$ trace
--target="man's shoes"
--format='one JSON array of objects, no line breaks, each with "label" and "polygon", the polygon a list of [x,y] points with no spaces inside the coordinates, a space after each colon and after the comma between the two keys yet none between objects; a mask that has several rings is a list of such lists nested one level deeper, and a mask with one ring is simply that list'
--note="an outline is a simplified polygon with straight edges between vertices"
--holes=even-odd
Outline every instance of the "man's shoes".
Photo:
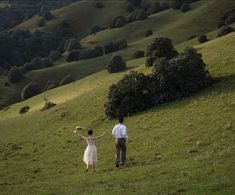
[{"label": "man's shoes", "polygon": [[116,165],[117,169],[119,166],[119,162],[117,162]]}]

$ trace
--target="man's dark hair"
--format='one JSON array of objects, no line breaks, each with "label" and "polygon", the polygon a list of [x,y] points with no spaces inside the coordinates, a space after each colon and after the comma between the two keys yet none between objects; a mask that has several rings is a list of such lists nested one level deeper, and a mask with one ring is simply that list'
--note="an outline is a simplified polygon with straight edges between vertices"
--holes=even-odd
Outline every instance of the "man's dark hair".
[{"label": "man's dark hair", "polygon": [[119,123],[123,123],[124,119],[125,118],[121,117],[119,119]]},{"label": "man's dark hair", "polygon": [[92,129],[89,129],[87,133],[89,134],[87,135],[92,135],[93,133]]}]

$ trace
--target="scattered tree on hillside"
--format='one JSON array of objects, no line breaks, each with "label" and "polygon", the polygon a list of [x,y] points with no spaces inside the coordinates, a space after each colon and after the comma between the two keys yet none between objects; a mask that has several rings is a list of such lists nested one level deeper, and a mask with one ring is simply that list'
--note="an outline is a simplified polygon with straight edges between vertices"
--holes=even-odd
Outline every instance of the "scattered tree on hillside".
[{"label": "scattered tree on hillside", "polygon": [[39,20],[37,24],[39,28],[40,27],[44,27],[45,25],[45,20],[43,18]]},{"label": "scattered tree on hillside", "polygon": [[23,75],[21,71],[18,67],[14,66],[8,71],[8,81],[12,83],[16,83],[22,80],[23,79]]},{"label": "scattered tree on hillside", "polygon": [[45,91],[58,87],[59,85],[56,81],[52,80],[48,80],[45,87],[44,91]]},{"label": "scattered tree on hillside", "polygon": [[228,26],[222,26],[224,27],[220,28],[217,34],[217,37],[221,37],[226,35],[232,32],[234,32],[234,29],[232,27]]},{"label": "scattered tree on hillside", "polygon": [[114,17],[113,20],[112,20],[110,25],[108,26],[111,28],[118,28],[124,26],[126,23],[125,17],[123,16],[116,16],[118,17]]},{"label": "scattered tree on hillside", "polygon": [[198,42],[200,43],[204,43],[208,41],[207,36],[206,35],[202,35],[198,37]]},{"label": "scattered tree on hillside", "polygon": [[31,82],[32,83],[28,83],[23,89],[21,93],[21,98],[24,100],[39,94],[41,93],[41,89],[37,83]]},{"label": "scattered tree on hillside", "polygon": [[174,48],[170,39],[162,37],[163,38],[156,38],[154,42],[150,45],[147,47],[146,54],[147,59],[146,60],[146,66],[152,66],[156,60],[160,58],[165,57],[168,59],[170,59],[178,55],[178,53]]},{"label": "scattered tree on hillside", "polygon": [[235,9],[233,9],[226,11],[221,17],[218,27],[219,27],[219,28],[226,25],[229,25],[235,22]]},{"label": "scattered tree on hillside", "polygon": [[144,20],[148,18],[148,16],[145,10],[142,9],[137,12],[135,20]]},{"label": "scattered tree on hillside", "polygon": [[145,37],[148,37],[152,35],[153,34],[152,29],[151,31],[150,29],[145,32]]},{"label": "scattered tree on hillside", "polygon": [[153,68],[153,77],[157,80],[162,91],[166,92],[164,99],[164,101],[169,101],[182,98],[187,97],[198,91],[209,84],[211,81],[210,73],[206,70],[206,66],[202,59],[202,55],[197,53],[196,49],[190,48],[184,51],[177,56],[169,60],[165,58],[161,58],[155,61]]},{"label": "scattered tree on hillside", "polygon": [[51,51],[49,55],[49,59],[52,61],[56,61],[61,58],[62,55],[60,51],[56,50],[52,50],[54,51]]},{"label": "scattered tree on hillside", "polygon": [[25,62],[24,67],[26,71],[36,70],[38,69],[42,69],[46,67],[42,60],[42,58],[38,57],[34,58],[30,61],[32,62],[26,63]]},{"label": "scattered tree on hillside", "polygon": [[125,69],[126,67],[126,63],[123,59],[122,56],[118,55],[114,55],[116,56],[112,56],[107,63],[105,67],[106,69],[109,73],[114,73],[119,72]]},{"label": "scattered tree on hillside", "polygon": [[70,38],[72,39],[68,39],[65,43],[64,47],[65,51],[69,51],[82,49],[81,48],[81,44],[74,38]]},{"label": "scattered tree on hillside", "polygon": [[94,25],[91,27],[90,34],[94,34],[104,29],[102,28],[101,27],[97,25]]},{"label": "scattered tree on hillside", "polygon": [[45,66],[46,67],[50,67],[54,66],[54,65],[50,58],[48,57],[44,58],[41,59],[43,63]]},{"label": "scattered tree on hillside", "polygon": [[44,20],[48,21],[49,20],[53,19],[53,17],[50,11],[45,11],[47,12],[44,12],[42,16]]},{"label": "scattered tree on hillside", "polygon": [[112,85],[109,90],[107,101],[105,105],[106,109],[105,111],[106,115],[112,118],[116,118],[121,115],[124,116],[129,116],[135,113],[163,103],[190,96],[211,83],[211,78],[209,72],[207,71],[201,55],[197,53],[195,49],[189,49],[170,59],[165,58],[159,58],[155,61],[151,75],[145,75],[141,73],[133,72],[127,75],[116,84]]},{"label": "scattered tree on hillside", "polygon": [[69,51],[66,57],[66,61],[68,62],[77,61],[79,60],[80,50],[71,50],[73,51]]},{"label": "scattered tree on hillside", "polygon": [[105,54],[111,53],[125,48],[128,46],[127,41],[124,39],[121,38],[119,39],[118,40],[107,43],[104,47],[104,50]]},{"label": "scattered tree on hillside", "polygon": [[87,59],[94,58],[100,56],[104,55],[103,54],[103,48],[99,46],[96,46],[94,49],[90,48],[88,48],[80,50],[79,55],[79,59]]},{"label": "scattered tree on hillside", "polygon": [[68,75],[64,77],[59,84],[61,86],[71,83],[75,81],[73,77],[70,75]]},{"label": "scattered tree on hillside", "polygon": [[114,84],[110,86],[108,96],[108,100],[105,105],[106,109],[105,111],[106,115],[112,118],[116,118],[121,115],[122,116],[132,115],[132,114],[142,110],[144,110],[150,107],[151,101],[153,94],[152,92],[150,82],[151,84],[151,78],[147,76],[146,76],[142,73],[132,72],[129,74],[124,76],[124,78],[120,80],[117,84]]},{"label": "scattered tree on hillside", "polygon": [[133,58],[133,59],[140,58],[144,57],[145,55],[144,56],[144,51],[136,51],[135,53],[134,51]]}]

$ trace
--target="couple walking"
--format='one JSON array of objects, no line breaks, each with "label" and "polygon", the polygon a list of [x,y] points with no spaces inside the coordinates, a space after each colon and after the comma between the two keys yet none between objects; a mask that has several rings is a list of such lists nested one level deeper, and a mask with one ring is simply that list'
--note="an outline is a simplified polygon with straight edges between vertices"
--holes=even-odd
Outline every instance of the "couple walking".
[{"label": "couple walking", "polygon": [[[115,144],[116,152],[115,166],[119,168],[119,164],[124,165],[126,158],[126,140],[128,139],[127,130],[126,126],[123,124],[124,120],[123,118],[119,118],[118,124],[114,127],[112,131],[112,135],[116,138]],[[93,172],[95,168],[95,165],[98,161],[97,154],[97,150],[94,141],[104,136],[106,134],[104,133],[99,136],[92,136],[93,132],[92,129],[88,129],[88,136],[84,136],[78,131],[82,129],[77,127],[76,126],[76,130],[74,132],[84,139],[87,143],[87,145],[86,149],[84,153],[83,160],[85,162],[86,166],[86,173],[88,170],[90,166]]]}]

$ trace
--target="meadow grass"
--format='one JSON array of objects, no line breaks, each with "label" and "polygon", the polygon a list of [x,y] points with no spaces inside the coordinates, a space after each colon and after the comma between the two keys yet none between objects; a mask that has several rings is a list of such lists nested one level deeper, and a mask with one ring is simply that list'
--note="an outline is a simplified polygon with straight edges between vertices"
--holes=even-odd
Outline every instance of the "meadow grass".
[{"label": "meadow grass", "polygon": [[[186,99],[165,104],[126,118],[125,122],[127,126],[130,140],[127,144],[127,164],[119,169],[114,167],[114,139],[111,135],[112,128],[117,120],[109,120],[104,114],[104,105],[109,86],[119,80],[127,71],[120,73],[112,74],[102,71],[63,87],[52,90],[23,102],[11,106],[8,110],[0,112],[0,149],[1,153],[0,164],[0,194],[12,194],[16,193],[27,194],[31,193],[40,194],[166,194],[234,194],[235,178],[234,162],[235,142],[234,131],[235,81],[234,56],[235,33],[200,45],[196,47],[202,54],[210,72],[215,79],[215,83],[191,97]],[[99,162],[96,173],[85,173],[82,158],[86,143],[74,135],[72,131],[76,125],[87,127],[93,127],[95,135],[106,132],[105,138],[96,142],[99,158]],[[144,58],[128,62],[128,67],[132,70],[151,72],[150,68],[146,69],[143,65]],[[44,96],[57,103],[55,107],[43,112],[39,111],[42,105]],[[24,115],[18,115],[18,108],[28,105],[32,108]]]}]

